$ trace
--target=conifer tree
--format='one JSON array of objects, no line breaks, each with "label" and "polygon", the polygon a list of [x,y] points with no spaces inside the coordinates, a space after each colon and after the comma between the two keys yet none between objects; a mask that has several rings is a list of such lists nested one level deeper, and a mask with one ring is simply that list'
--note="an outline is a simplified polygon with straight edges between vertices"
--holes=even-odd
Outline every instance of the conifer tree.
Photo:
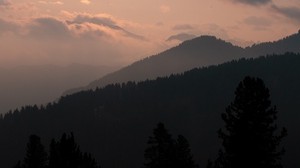
[{"label": "conifer tree", "polygon": [[164,124],[160,123],[156,126],[158,127],[153,130],[153,136],[154,137],[150,136],[148,142],[149,147],[145,150],[145,154],[144,154],[146,161],[145,166],[148,168],[169,168],[173,167],[173,163],[175,155],[174,150],[174,141],[171,136],[166,129],[165,130]]},{"label": "conifer tree", "polygon": [[[36,135],[32,135],[29,137],[29,141],[27,144],[26,156],[25,156],[22,168],[45,168],[47,163],[47,154],[45,150],[43,145],[41,143],[40,137],[39,137]],[[20,162],[18,162],[18,166],[20,166]]]},{"label": "conifer tree", "polygon": [[277,111],[275,106],[271,107],[269,91],[265,86],[264,82],[260,78],[245,77],[243,81],[240,82],[235,92],[235,100],[226,108],[226,112],[221,115],[225,123],[225,130],[219,130],[219,136],[222,140],[223,150],[220,151],[214,167],[219,168],[281,168],[282,166],[280,162],[283,154],[283,149],[279,150],[279,146],[282,139],[286,134],[286,130],[283,128],[279,134],[277,126],[274,121],[277,119]]},{"label": "conifer tree", "polygon": [[146,168],[194,168],[198,166],[194,163],[189,144],[187,140],[184,136],[180,135],[178,136],[177,141],[173,141],[171,134],[169,134],[162,123],[159,123],[153,132],[154,136],[150,136],[149,139],[148,143],[149,147],[145,150],[145,156],[146,162],[145,164]]},{"label": "conifer tree", "polygon": [[176,142],[176,165],[174,165],[178,168],[194,168],[198,167],[194,162],[193,157],[191,153],[190,145],[189,144],[187,140],[184,136],[180,135],[179,135]]}]

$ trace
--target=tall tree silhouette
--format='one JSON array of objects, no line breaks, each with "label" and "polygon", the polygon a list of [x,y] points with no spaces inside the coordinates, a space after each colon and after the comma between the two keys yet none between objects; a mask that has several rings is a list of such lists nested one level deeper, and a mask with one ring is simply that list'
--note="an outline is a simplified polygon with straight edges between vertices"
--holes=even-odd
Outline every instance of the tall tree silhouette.
[{"label": "tall tree silhouette", "polygon": [[199,166],[197,165],[196,165],[193,159],[193,155],[192,157],[190,146],[187,140],[184,136],[180,135],[179,135],[177,139],[175,147],[176,147],[176,165],[174,165],[178,168],[195,168]]},{"label": "tall tree silhouette", "polygon": [[145,154],[144,154],[146,161],[145,166],[148,168],[169,168],[173,167],[174,163],[173,164],[175,155],[174,150],[174,141],[171,136],[165,128],[163,123],[159,123],[155,129],[153,131],[153,136],[154,137],[150,136],[148,142],[149,147],[145,150]]},{"label": "tall tree silhouette", "polygon": [[[44,147],[41,143],[40,137],[39,137],[36,135],[32,135],[29,137],[29,141],[27,144],[27,148],[26,155],[24,159],[23,166],[21,167],[26,168],[45,168],[47,163],[47,154],[45,151]],[[16,165],[19,166],[20,166],[20,162]]]},{"label": "tall tree silhouette", "polygon": [[214,167],[221,168],[277,168],[281,168],[282,166],[280,162],[283,154],[283,149],[279,151],[279,145],[283,137],[287,134],[285,129],[283,128],[280,134],[276,135],[277,127],[275,123],[277,111],[275,106],[271,107],[269,91],[265,86],[263,81],[259,78],[245,77],[243,81],[240,82],[235,92],[235,100],[226,108],[226,112],[222,114],[223,121],[224,119],[226,131],[222,130],[219,130],[219,136],[222,140],[223,150],[220,151]]},{"label": "tall tree silhouette", "polygon": [[23,165],[20,160],[13,168],[100,168],[95,160],[90,153],[84,153],[80,151],[79,147],[75,141],[73,133],[69,135],[64,133],[59,141],[53,139],[50,144],[50,156],[48,157],[41,142],[39,137],[35,135],[31,135],[28,142],[27,146],[26,157],[24,158]]},{"label": "tall tree silhouette", "polygon": [[82,153],[79,148],[79,147],[75,141],[73,133],[69,134],[71,135],[63,134],[62,136],[60,140],[61,141],[55,141],[54,138],[51,142],[50,147],[49,168],[98,168],[96,160],[88,153]]},{"label": "tall tree silhouette", "polygon": [[198,166],[194,163],[193,158],[190,152],[190,149],[189,144],[185,137],[181,135],[179,135],[177,141],[173,141],[171,134],[169,134],[162,123],[159,123],[153,132],[154,136],[150,136],[149,139],[148,143],[149,147],[145,150],[145,155],[146,162],[145,164],[146,168],[194,168]]}]

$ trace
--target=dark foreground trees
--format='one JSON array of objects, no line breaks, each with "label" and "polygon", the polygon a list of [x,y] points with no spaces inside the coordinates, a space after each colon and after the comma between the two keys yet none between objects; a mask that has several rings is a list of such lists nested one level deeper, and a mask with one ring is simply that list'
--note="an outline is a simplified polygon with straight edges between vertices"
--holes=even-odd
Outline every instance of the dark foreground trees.
[{"label": "dark foreground trees", "polygon": [[47,154],[44,149],[44,146],[42,145],[39,137],[35,135],[31,135],[28,142],[27,147],[26,155],[24,159],[23,164],[19,161],[14,168],[99,168],[95,159],[89,153],[85,153],[81,152],[79,147],[76,143],[73,134],[69,134],[71,135],[63,134],[60,140],[56,141],[55,139],[52,140],[50,146],[50,153],[48,158]]},{"label": "dark foreground trees", "polygon": [[172,137],[165,128],[163,123],[159,123],[153,132],[153,136],[150,136],[148,142],[149,147],[145,150],[145,167],[148,168],[196,168],[197,166],[194,162],[191,152],[189,144],[185,137],[181,135],[179,135],[176,141],[172,139]]},{"label": "dark foreground trees", "polygon": [[[31,135],[29,138],[29,142],[27,143],[26,154],[25,158],[24,159],[22,168],[46,168],[47,160],[47,154],[45,150],[43,145],[41,143],[40,137],[39,137],[35,135]],[[21,167],[21,163],[19,161],[16,167]]]},{"label": "dark foreground trees", "polygon": [[277,131],[278,129],[275,123],[277,111],[275,106],[271,108],[271,102],[269,98],[269,91],[265,86],[261,79],[249,77],[245,77],[243,81],[240,82],[235,92],[235,100],[226,108],[226,112],[221,115],[225,123],[225,130],[219,130],[219,137],[222,141],[223,148],[220,152],[214,166],[216,168],[281,168],[281,158],[283,154],[283,149],[279,149],[282,138],[287,135],[286,131],[284,127],[278,135]]}]

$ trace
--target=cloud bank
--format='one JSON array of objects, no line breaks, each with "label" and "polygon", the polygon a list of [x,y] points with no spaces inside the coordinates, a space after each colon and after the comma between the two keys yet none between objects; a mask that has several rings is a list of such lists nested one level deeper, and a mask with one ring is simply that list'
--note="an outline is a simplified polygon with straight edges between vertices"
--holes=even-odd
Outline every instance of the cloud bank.
[{"label": "cloud bank", "polygon": [[264,5],[268,4],[272,2],[272,0],[230,0],[236,3],[240,3],[244,4],[251,5],[255,6]]},{"label": "cloud bank", "polygon": [[296,23],[300,23],[300,8],[298,7],[281,7],[276,5],[272,5],[271,7],[273,10],[274,11],[292,20],[298,22]]},{"label": "cloud bank", "polygon": [[89,0],[81,0],[80,2],[87,5],[91,4],[91,1]]},{"label": "cloud bank", "polygon": [[177,40],[182,42],[188,40],[195,38],[196,36],[192,34],[182,33],[178,33],[180,34],[173,35],[169,37],[166,41],[170,41]]},{"label": "cloud bank", "polygon": [[125,27],[122,21],[111,16],[107,15],[97,15],[78,13],[73,13],[65,20],[53,17],[40,17],[20,22],[13,22],[0,18],[0,45],[2,49],[0,56],[1,61],[0,66],[7,66],[19,64],[50,64],[63,65],[75,63],[106,65],[118,66],[130,63],[144,56],[145,51],[150,51],[151,43],[147,41],[145,37],[138,35],[127,30],[129,23]]}]

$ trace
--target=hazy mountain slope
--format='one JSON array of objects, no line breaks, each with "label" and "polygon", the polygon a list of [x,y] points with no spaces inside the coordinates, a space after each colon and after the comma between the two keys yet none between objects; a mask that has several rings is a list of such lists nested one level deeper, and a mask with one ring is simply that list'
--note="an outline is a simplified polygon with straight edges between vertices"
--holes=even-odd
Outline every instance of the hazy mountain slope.
[{"label": "hazy mountain slope", "polygon": [[193,68],[198,67],[209,65],[218,64],[234,59],[241,58],[241,55],[243,55],[243,49],[237,46],[233,46],[232,44],[212,36],[203,36],[186,41],[179,45],[175,47],[165,51],[157,55],[152,56],[136,62],[128,66],[117,71],[104,76],[98,80],[92,82],[87,86],[82,88],[78,88],[72,89],[66,92],[66,94],[73,93],[77,91],[100,87],[104,86],[108,84],[115,83],[130,81],[140,81],[148,79],[154,79],[160,76],[166,76],[172,74],[180,73]]},{"label": "hazy mountain slope", "polygon": [[170,49],[157,55],[149,57],[143,60],[134,63],[113,73],[107,75],[97,80],[92,82],[86,87],[71,89],[64,94],[73,93],[81,90],[94,89],[97,87],[102,87],[108,84],[130,81],[139,81],[149,79],[155,79],[155,78],[183,72],[195,68],[210,65],[216,65],[233,59],[255,57],[274,53],[279,54],[283,54],[286,52],[291,52],[300,53],[300,32],[287,37],[286,37],[277,41],[258,44],[252,46],[244,49],[233,45],[220,39],[210,36],[203,36],[190,40],[184,42],[178,46]]},{"label": "hazy mountain slope", "polygon": [[180,75],[173,75],[167,78],[160,78],[156,80],[137,83],[130,83],[119,85],[109,85],[102,89],[81,92],[61,98],[58,102],[42,108],[32,107],[27,107],[6,115],[0,122],[0,167],[8,167],[24,156],[24,150],[29,134],[33,133],[41,135],[44,144],[49,144],[50,138],[59,136],[64,132],[73,131],[83,150],[93,153],[103,167],[109,167],[138,168],[143,166],[143,156],[148,136],[152,134],[152,130],[159,121],[163,121],[173,135],[182,134],[190,141],[191,147],[197,163],[204,167],[208,158],[214,159],[220,145],[217,135],[217,130],[224,126],[220,115],[234,98],[234,92],[239,82],[247,75],[259,77],[263,79],[270,90],[272,104],[277,106],[278,112],[278,125],[287,127],[288,136],[283,142],[286,148],[286,154],[284,158],[284,168],[291,168],[300,167],[300,162],[298,158],[300,154],[300,137],[299,133],[300,121],[299,105],[300,95],[300,55],[292,54],[279,55],[281,56],[264,57],[253,59],[234,61],[216,66],[192,70]]},{"label": "hazy mountain slope", "polygon": [[74,64],[69,66],[63,67],[51,65],[31,66],[20,66],[15,68],[7,69],[2,69],[0,72],[0,77],[1,81],[0,86],[0,113],[8,112],[8,110],[17,108],[27,104],[40,104],[55,100],[67,89],[72,87],[76,87],[88,84],[88,82],[113,70],[113,68],[101,66],[98,67],[94,66],[82,65],[78,64]]},{"label": "hazy mountain slope", "polygon": [[267,42],[253,45],[250,47],[245,48],[247,55],[249,56],[257,54],[260,55],[272,54],[274,53],[279,54],[283,54],[286,52],[292,52],[299,53],[300,51],[300,31],[296,34],[294,34],[286,37],[277,41],[271,42]]}]

